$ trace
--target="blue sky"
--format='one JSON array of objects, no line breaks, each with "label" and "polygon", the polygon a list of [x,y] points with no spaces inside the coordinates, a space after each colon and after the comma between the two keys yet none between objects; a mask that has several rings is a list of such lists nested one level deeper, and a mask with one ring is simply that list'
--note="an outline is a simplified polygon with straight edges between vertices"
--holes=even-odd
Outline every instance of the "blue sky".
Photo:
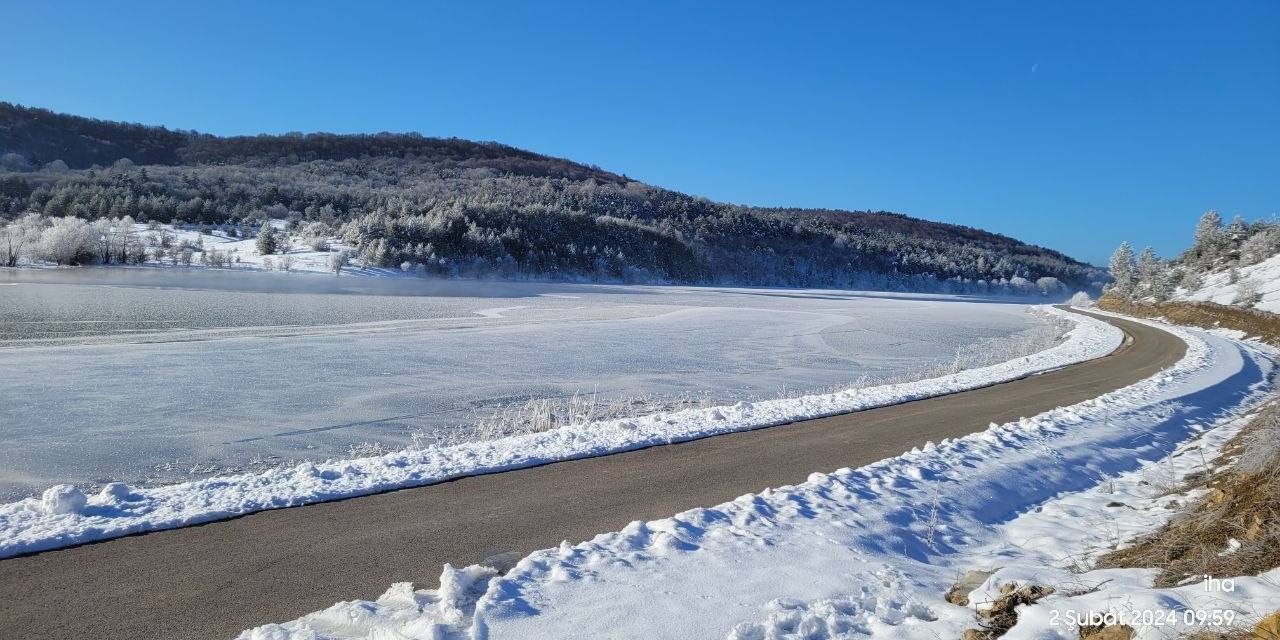
[{"label": "blue sky", "polygon": [[1187,244],[1195,218],[1208,207],[1254,219],[1280,210],[1280,2],[661,3],[275,3],[10,3],[1,30],[9,56],[0,67],[0,99],[84,115],[227,134],[297,131],[403,131],[497,141],[605,167],[644,181],[719,200],[754,204],[890,210],[994,230],[1100,263],[1122,238],[1169,255]]}]

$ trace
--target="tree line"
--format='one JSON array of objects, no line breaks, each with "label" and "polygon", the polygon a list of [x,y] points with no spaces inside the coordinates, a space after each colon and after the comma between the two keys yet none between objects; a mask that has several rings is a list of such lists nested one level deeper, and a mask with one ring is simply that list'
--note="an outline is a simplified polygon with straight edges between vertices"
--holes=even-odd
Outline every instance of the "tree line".
[{"label": "tree line", "polygon": [[1150,300],[1158,303],[1168,300],[1180,291],[1190,293],[1202,288],[1208,274],[1226,272],[1228,284],[1236,285],[1235,305],[1252,306],[1259,302],[1258,283],[1240,278],[1239,269],[1259,263],[1280,253],[1280,223],[1275,220],[1258,220],[1250,223],[1237,216],[1227,225],[1218,212],[1211,210],[1201,216],[1197,223],[1192,245],[1181,254],[1171,259],[1160,258],[1149,246],[1136,253],[1128,242],[1122,242],[1109,261],[1110,282],[1106,288],[1108,294],[1127,300]]},{"label": "tree line", "polygon": [[[0,130],[0,163],[0,217],[6,228],[36,214],[47,230],[58,219],[151,221],[255,230],[270,219],[327,225],[366,263],[390,268],[408,263],[440,275],[748,285],[821,286],[972,292],[1035,291],[1046,277],[1065,288],[1100,287],[1102,271],[1049,250],[976,229],[924,221],[890,213],[756,208],[721,203],[647,185],[600,169],[496,144],[424,137],[414,134],[248,136],[229,138],[77,118],[11,106],[0,113],[14,122]],[[144,154],[148,162],[113,156],[105,147]],[[31,143],[49,138],[59,144]]]}]

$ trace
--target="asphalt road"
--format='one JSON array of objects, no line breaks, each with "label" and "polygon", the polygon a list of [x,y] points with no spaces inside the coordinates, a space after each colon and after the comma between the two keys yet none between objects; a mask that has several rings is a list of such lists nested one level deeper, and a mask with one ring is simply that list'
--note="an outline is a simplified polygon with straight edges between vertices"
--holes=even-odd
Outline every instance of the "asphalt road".
[{"label": "asphalt road", "polygon": [[258,513],[227,521],[130,537],[0,561],[0,639],[226,639],[251,626],[287,620],[342,600],[377,597],[393,582],[409,580],[434,587],[444,562],[457,566],[480,562],[503,567],[532,551],[618,529],[631,521],[665,517],[693,507],[714,505],[763,488],[801,482],[812,472],[860,466],[942,438],[962,436],[997,424],[1091,398],[1148,377],[1182,358],[1186,345],[1169,333],[1133,322],[1102,318],[1122,328],[1131,338],[1112,355],[1040,375],[971,391],[850,414],[596,458],[558,463],[336,502]]}]

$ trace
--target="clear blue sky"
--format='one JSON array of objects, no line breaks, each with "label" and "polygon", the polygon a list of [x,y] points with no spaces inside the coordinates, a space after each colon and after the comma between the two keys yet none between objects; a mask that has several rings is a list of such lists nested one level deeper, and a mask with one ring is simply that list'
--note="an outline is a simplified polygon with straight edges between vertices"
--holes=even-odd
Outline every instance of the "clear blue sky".
[{"label": "clear blue sky", "polygon": [[1280,2],[1205,2],[669,3],[622,4],[305,2],[121,3],[7,2],[0,30],[8,56],[0,66],[0,99],[77,114],[227,134],[297,131],[408,131],[502,142],[605,167],[647,182],[724,201],[754,204],[890,210],[995,230],[1099,263],[1122,238],[1171,254],[1187,244],[1195,218],[1208,207],[1256,219],[1280,210]]}]

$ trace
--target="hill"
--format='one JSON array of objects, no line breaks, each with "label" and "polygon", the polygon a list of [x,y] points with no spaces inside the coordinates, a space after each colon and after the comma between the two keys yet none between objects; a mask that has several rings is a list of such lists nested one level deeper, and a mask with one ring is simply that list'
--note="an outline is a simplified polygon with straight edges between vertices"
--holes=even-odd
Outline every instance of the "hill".
[{"label": "hill", "polygon": [[1211,210],[1203,214],[1196,225],[1193,244],[1173,259],[1162,259],[1148,246],[1135,256],[1131,246],[1125,241],[1109,260],[1112,283],[1107,286],[1108,295],[1117,301],[1161,304],[1170,301],[1203,302],[1240,307],[1274,313],[1280,312],[1280,222],[1274,218],[1247,222],[1238,215],[1226,226],[1218,212]]},{"label": "hill", "polygon": [[389,133],[342,135],[322,133],[224,137],[85,118],[0,102],[0,216],[12,220],[33,212],[48,219],[69,216],[241,227],[273,218],[332,228],[370,264],[390,266],[408,263],[442,275],[675,282],[680,283],[849,287],[980,292],[1027,291],[1035,289],[1088,288],[1101,282],[1100,271],[1059,253],[974,228],[931,222],[894,213],[749,207],[715,202],[638,182],[603,169],[495,143]]}]

